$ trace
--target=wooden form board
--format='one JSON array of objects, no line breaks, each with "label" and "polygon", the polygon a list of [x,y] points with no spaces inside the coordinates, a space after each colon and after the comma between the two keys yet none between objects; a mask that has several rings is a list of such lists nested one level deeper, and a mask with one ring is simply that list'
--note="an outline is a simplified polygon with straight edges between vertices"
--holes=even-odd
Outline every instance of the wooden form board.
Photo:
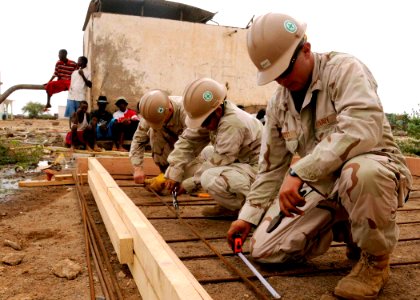
[{"label": "wooden form board", "polygon": [[190,300],[199,299],[212,299],[209,295],[185,266],[139,209],[135,205],[127,195],[122,191],[99,161],[97,158],[88,158],[88,172],[89,184],[92,190],[103,189],[104,193],[100,194],[100,198],[109,199],[114,208],[109,211],[115,210],[119,217],[123,222],[132,238],[133,242],[133,258],[131,262],[127,264],[135,280],[141,294],[144,299],[169,299],[177,300],[186,299]]},{"label": "wooden form board", "polygon": [[[52,177],[57,181],[61,181],[71,179],[73,179],[73,174],[56,174]],[[87,177],[87,173],[83,173],[81,174],[77,174],[77,177],[83,179],[86,183]]]},{"label": "wooden form board", "polygon": [[50,186],[69,185],[74,185],[75,183],[72,177],[71,179],[57,180],[50,180],[52,181],[44,180],[38,180],[20,181],[18,184],[19,187],[31,187]]},{"label": "wooden form board", "polygon": [[89,170],[88,173],[88,182],[98,208],[114,249],[121,264],[133,263],[133,239],[127,228],[111,202],[111,201],[107,195],[106,190],[102,185],[100,179],[101,175]]},{"label": "wooden form board", "polygon": [[[97,157],[96,159],[98,160],[109,174],[114,175],[118,174],[121,175],[133,175],[133,167],[129,158],[127,157]],[[146,176],[154,176],[160,174],[160,170],[151,157],[144,157],[144,161],[143,168]],[[87,173],[88,167],[88,157],[78,157],[77,160],[77,166],[78,172],[83,173]]]},{"label": "wooden form board", "polygon": [[[126,175],[133,175],[133,168],[128,157],[98,157],[97,159],[105,168],[111,175],[117,174]],[[158,175],[160,171],[157,165],[156,165],[151,157],[144,157],[144,166],[145,174],[151,176]],[[420,176],[420,158],[414,157],[405,157],[408,167],[412,175]],[[87,165],[87,157],[81,157],[77,159],[78,168],[80,173],[86,173],[88,168]],[[299,156],[294,156],[291,163],[293,163],[299,160]]]},{"label": "wooden form board", "polygon": [[416,176],[420,176],[420,158],[410,157],[405,157],[406,159],[407,165],[412,175]]}]

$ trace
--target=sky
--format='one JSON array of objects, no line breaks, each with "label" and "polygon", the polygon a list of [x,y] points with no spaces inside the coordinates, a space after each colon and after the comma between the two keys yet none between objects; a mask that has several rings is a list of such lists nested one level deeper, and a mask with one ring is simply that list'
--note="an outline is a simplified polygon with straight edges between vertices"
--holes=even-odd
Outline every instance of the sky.
[{"label": "sky", "polygon": [[[220,25],[244,28],[252,17],[271,12],[286,13],[307,24],[307,36],[314,52],[338,51],[353,54],[367,65],[378,82],[378,92],[386,113],[410,113],[420,110],[420,95],[414,91],[419,83],[420,60],[416,57],[420,42],[418,37],[420,22],[416,1],[410,0],[393,1],[389,0],[295,0],[291,1],[273,0],[244,0],[240,1],[212,0],[184,0],[179,2],[191,5],[217,13],[213,20]],[[68,50],[68,58],[76,61],[79,56],[83,55],[83,33],[82,29],[90,0],[1,0],[0,5],[0,67],[1,93],[16,84],[42,84],[47,82],[53,74],[55,64],[58,59],[58,50],[63,48]],[[21,113],[21,109],[28,101],[46,103],[46,95],[45,91],[30,91],[20,90],[10,94],[9,99],[14,100],[13,109],[14,114]],[[67,91],[52,96],[52,113],[57,113],[59,105],[66,105]]]}]

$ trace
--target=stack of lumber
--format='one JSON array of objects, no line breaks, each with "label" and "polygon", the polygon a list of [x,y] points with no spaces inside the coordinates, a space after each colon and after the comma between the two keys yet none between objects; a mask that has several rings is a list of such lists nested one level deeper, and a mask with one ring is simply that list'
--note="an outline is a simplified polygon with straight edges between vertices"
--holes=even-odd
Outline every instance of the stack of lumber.
[{"label": "stack of lumber", "polygon": [[186,299],[190,300],[199,299],[212,299],[205,290],[166,243],[161,236],[143,214],[123,191],[119,187],[105,167],[95,158],[87,158],[89,185],[119,260],[123,264],[127,264],[141,294],[144,299]]}]

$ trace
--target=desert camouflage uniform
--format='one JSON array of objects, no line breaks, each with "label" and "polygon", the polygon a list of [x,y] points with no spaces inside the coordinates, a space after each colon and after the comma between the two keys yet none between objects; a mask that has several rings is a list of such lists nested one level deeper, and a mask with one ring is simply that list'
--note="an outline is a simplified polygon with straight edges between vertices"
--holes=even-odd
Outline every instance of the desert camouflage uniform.
[{"label": "desert camouflage uniform", "polygon": [[209,159],[204,162],[193,177],[183,182],[184,188],[188,191],[193,190],[200,185],[222,206],[232,210],[239,209],[243,203],[257,172],[258,167],[258,156],[261,143],[262,127],[261,122],[229,101],[225,101],[224,112],[217,129],[211,132],[204,129],[195,130],[189,129],[185,130],[168,159],[170,165],[166,172],[165,177],[180,182],[186,163],[192,159],[205,147],[210,143],[215,147]]},{"label": "desert camouflage uniform", "polygon": [[[264,129],[260,159],[259,172],[238,218],[259,226],[251,239],[251,252],[253,257],[262,262],[280,262],[310,258],[326,252],[333,237],[332,226],[339,221],[350,219],[353,241],[363,250],[373,255],[390,254],[398,241],[399,232],[396,222],[396,208],[402,205],[411,185],[412,179],[402,154],[394,142],[390,126],[384,114],[377,92],[377,83],[365,65],[351,55],[332,52],[324,54],[314,54],[314,67],[311,83],[306,93],[300,113],[296,111],[292,97],[288,90],[280,86],[268,104],[267,113],[267,122]],[[270,222],[279,212],[278,194],[280,186],[295,152],[302,158],[293,165],[293,169],[304,182],[304,189],[308,191],[304,215],[284,219],[273,232],[267,234],[266,230]]]},{"label": "desert camouflage uniform", "polygon": [[[168,123],[163,126],[161,130],[156,130],[150,127],[146,120],[142,118],[136,131],[133,137],[129,155],[131,162],[133,166],[142,166],[143,164],[145,149],[150,141],[152,156],[154,161],[163,173],[168,166],[168,156],[174,148],[175,143],[177,142],[178,138],[187,127],[185,122],[186,114],[182,102],[182,97],[170,96],[169,97],[174,109],[173,114]],[[188,172],[184,175],[188,177],[192,176],[199,166],[201,162],[200,158],[191,161],[187,168]]]}]

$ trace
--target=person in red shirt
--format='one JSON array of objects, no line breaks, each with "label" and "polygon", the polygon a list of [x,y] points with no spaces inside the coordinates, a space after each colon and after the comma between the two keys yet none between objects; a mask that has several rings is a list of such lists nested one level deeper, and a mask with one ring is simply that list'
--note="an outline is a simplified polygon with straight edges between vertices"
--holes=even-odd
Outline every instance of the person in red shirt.
[{"label": "person in red shirt", "polygon": [[[67,51],[64,49],[60,49],[58,55],[60,60],[56,64],[54,73],[49,81],[45,84],[45,88],[47,93],[47,103],[44,110],[48,110],[51,106],[50,101],[52,95],[69,89],[71,80],[71,73],[77,69],[77,63],[67,58]],[[57,80],[52,80],[57,77]]]},{"label": "person in red shirt", "polygon": [[115,105],[120,109],[113,113],[113,118],[116,120],[114,124],[114,138],[115,136],[114,145],[112,150],[116,151],[128,152],[123,146],[124,139],[132,139],[133,135],[137,128],[139,123],[139,118],[137,114],[134,110],[127,108],[128,103],[124,97],[118,97]]}]

